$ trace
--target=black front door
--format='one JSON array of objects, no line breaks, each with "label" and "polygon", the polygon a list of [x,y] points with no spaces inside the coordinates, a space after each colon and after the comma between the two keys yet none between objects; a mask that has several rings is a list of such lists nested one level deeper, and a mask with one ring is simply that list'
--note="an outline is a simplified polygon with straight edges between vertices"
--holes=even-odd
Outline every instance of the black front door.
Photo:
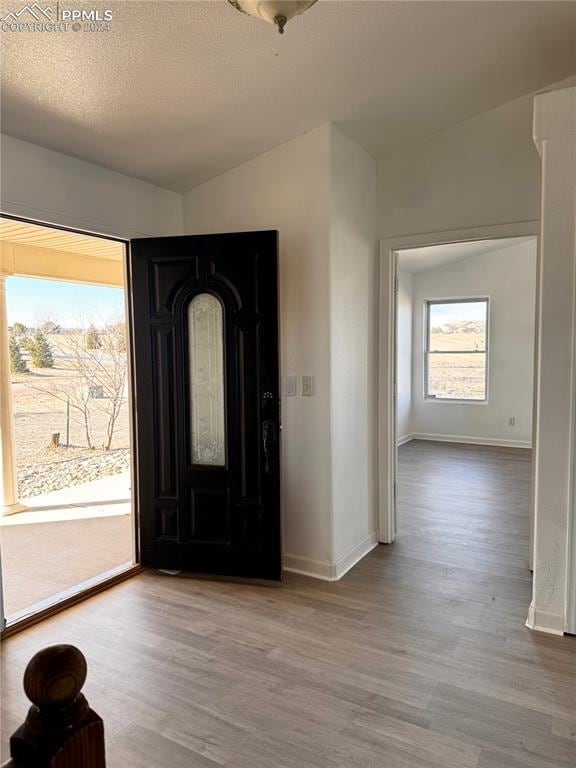
[{"label": "black front door", "polygon": [[281,579],[281,535],[279,489],[279,421],[277,275],[277,232],[267,232],[140,239],[131,241],[129,265],[132,300],[132,332],[136,414],[136,468],[141,562],[144,566],[269,579]]}]

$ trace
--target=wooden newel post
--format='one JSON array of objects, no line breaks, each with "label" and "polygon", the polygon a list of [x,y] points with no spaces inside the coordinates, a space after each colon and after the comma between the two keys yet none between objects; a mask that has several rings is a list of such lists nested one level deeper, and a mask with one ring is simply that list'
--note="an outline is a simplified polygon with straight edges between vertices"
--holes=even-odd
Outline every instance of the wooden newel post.
[{"label": "wooden newel post", "polygon": [[32,704],[24,723],[12,736],[10,742],[12,760],[15,768],[105,768],[105,754],[103,721],[89,706],[81,690],[86,679],[87,667],[85,657],[76,647],[69,645],[55,645],[38,652],[28,664],[24,677],[24,689]]}]

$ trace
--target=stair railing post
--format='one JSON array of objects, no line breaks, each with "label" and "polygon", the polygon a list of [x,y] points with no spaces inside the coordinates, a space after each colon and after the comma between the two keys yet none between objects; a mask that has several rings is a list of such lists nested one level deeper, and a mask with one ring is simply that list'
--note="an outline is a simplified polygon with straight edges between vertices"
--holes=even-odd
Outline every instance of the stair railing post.
[{"label": "stair railing post", "polygon": [[105,754],[103,721],[89,706],[81,690],[86,679],[87,667],[83,654],[72,645],[56,645],[44,649],[36,654],[28,664],[24,677],[24,689],[32,704],[24,723],[10,738],[11,755],[14,768],[105,768]]}]

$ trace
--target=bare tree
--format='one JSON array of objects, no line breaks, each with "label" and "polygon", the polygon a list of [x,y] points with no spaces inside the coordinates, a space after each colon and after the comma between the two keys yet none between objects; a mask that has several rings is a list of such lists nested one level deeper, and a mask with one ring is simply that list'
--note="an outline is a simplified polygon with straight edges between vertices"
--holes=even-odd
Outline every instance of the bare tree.
[{"label": "bare tree", "polygon": [[92,364],[90,368],[92,386],[101,387],[103,397],[95,401],[97,408],[100,404],[105,412],[107,419],[106,441],[102,448],[108,451],[111,447],[119,414],[126,398],[127,372],[126,340],[124,326],[120,323],[106,325],[104,330],[99,336],[99,345],[88,353],[89,360]]},{"label": "bare tree", "polygon": [[61,327],[50,311],[45,308],[39,307],[36,312],[37,331],[38,330],[45,334],[56,334],[61,331]]},{"label": "bare tree", "polygon": [[84,430],[87,447],[91,449],[93,446],[91,431],[90,397],[88,388],[79,383],[66,387],[60,386],[53,381],[49,381],[43,385],[38,384],[33,380],[27,380],[24,385],[29,389],[37,392],[42,395],[49,395],[57,401],[70,406],[73,412],[77,413],[76,419],[72,416],[71,420],[75,423],[80,424]]},{"label": "bare tree", "polygon": [[[79,401],[85,418],[87,439],[90,431],[90,418],[92,413],[97,410],[103,411],[107,422],[106,437],[101,447],[107,451],[111,448],[119,414],[124,403],[127,378],[127,367],[125,334],[121,323],[108,323],[98,333],[98,345],[90,345],[86,343],[87,332],[64,332],[61,336],[67,351],[63,356],[63,366],[74,370],[79,381],[75,400]],[[90,448],[93,441],[89,441]]]},{"label": "bare tree", "polygon": [[106,425],[105,437],[101,446],[105,450],[110,450],[121,410],[124,403],[127,380],[127,365],[125,327],[122,322],[106,324],[103,329],[98,330],[98,345],[93,346],[86,343],[87,335],[91,330],[78,329],[62,330],[53,341],[53,346],[58,352],[59,369],[68,370],[72,374],[68,382],[53,382],[41,387],[30,382],[28,387],[51,395],[61,402],[69,403],[71,408],[77,413],[84,429],[86,443],[89,448],[95,447],[92,424],[97,411],[104,414]]}]

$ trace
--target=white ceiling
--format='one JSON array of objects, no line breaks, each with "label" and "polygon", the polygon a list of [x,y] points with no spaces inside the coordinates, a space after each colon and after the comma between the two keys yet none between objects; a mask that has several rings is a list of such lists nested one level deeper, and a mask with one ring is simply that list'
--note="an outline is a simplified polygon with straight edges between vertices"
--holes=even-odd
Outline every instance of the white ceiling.
[{"label": "white ceiling", "polygon": [[[576,73],[576,2],[535,1],[417,2],[322,0],[288,25],[282,37],[271,26],[237,12],[226,0],[94,2],[93,7],[112,8],[114,15],[110,32],[2,33],[2,128],[6,133],[181,192],[327,121],[334,121],[372,153],[435,131]],[[0,0],[0,16],[24,4],[17,0]]]},{"label": "white ceiling", "polygon": [[536,246],[536,237],[518,237],[516,238],[505,238],[436,245],[402,250],[398,252],[398,269],[415,274],[427,270],[452,262],[494,251],[508,248],[514,245],[531,242]]}]

